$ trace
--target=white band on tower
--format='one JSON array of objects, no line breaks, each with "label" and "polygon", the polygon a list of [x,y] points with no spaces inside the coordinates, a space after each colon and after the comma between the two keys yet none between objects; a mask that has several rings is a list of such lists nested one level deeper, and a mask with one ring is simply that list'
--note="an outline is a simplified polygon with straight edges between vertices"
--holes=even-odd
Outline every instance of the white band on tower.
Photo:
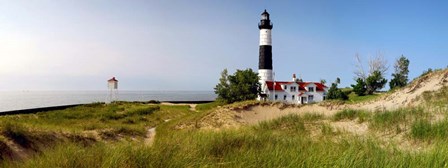
[{"label": "white band on tower", "polygon": [[269,29],[260,29],[260,45],[272,45],[271,32],[271,30]]}]

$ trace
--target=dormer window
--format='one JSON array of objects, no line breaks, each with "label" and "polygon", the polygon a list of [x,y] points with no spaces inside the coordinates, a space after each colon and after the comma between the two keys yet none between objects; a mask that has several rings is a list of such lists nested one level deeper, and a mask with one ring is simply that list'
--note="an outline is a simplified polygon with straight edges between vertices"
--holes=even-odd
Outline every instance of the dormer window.
[{"label": "dormer window", "polygon": [[314,92],[314,87],[308,87],[308,91],[310,92]]},{"label": "dormer window", "polygon": [[290,92],[296,92],[297,88],[298,87],[292,86],[290,88]]}]

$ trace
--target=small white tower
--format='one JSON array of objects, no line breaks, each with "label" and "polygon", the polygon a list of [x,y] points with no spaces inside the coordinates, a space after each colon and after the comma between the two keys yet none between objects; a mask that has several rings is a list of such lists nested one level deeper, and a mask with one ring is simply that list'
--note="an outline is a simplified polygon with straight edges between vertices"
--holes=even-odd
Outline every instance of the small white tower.
[{"label": "small white tower", "polygon": [[108,83],[109,94],[107,99],[106,102],[107,103],[111,103],[109,102],[116,101],[118,98],[118,79],[117,81],[115,77],[112,78],[107,81]]}]

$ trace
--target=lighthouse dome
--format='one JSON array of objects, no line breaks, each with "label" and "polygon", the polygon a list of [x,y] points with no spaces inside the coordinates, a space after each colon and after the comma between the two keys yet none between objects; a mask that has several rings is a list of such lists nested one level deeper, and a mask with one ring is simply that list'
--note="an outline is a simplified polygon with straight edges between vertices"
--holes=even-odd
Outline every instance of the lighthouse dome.
[{"label": "lighthouse dome", "polygon": [[266,9],[265,9],[263,13],[261,15],[261,19],[264,20],[269,20],[269,14]]},{"label": "lighthouse dome", "polygon": [[266,8],[263,13],[261,15],[261,19],[259,25],[258,24],[259,29],[272,29],[273,26],[271,22],[270,21],[269,14],[266,10]]}]

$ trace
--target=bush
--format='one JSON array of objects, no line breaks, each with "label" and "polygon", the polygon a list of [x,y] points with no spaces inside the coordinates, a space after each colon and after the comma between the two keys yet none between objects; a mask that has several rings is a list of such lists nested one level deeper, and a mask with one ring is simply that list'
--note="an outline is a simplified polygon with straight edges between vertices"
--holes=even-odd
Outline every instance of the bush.
[{"label": "bush", "polygon": [[153,104],[160,104],[161,102],[157,100],[151,100],[146,103]]},{"label": "bush", "polygon": [[332,83],[332,85],[328,91],[327,95],[327,99],[333,99],[348,100],[348,95],[340,89],[338,88],[337,87],[337,83]]}]

